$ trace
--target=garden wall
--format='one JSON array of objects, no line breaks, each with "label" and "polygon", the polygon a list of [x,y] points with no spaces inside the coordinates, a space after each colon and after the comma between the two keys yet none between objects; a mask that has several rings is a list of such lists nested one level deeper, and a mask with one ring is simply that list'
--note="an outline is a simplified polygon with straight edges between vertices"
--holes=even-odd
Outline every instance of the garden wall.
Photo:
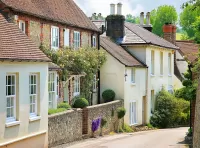
[{"label": "garden wall", "polygon": [[75,111],[73,110],[71,110],[53,115],[50,115],[48,121],[48,137],[49,147],[55,146],[79,140],[83,139],[82,138],[82,111],[83,110],[79,109]]}]

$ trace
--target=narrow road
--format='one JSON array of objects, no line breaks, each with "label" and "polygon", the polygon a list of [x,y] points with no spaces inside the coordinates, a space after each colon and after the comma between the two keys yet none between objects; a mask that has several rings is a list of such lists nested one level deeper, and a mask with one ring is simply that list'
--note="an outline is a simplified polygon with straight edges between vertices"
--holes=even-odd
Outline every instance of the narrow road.
[{"label": "narrow road", "polygon": [[[101,138],[91,139],[66,147],[68,148],[187,148],[187,146],[183,143],[185,135],[188,129],[189,128],[183,128],[163,129],[159,130],[142,132],[127,134],[119,134],[111,136],[106,136]],[[58,147],[60,148],[64,148],[67,146],[63,146]]]}]

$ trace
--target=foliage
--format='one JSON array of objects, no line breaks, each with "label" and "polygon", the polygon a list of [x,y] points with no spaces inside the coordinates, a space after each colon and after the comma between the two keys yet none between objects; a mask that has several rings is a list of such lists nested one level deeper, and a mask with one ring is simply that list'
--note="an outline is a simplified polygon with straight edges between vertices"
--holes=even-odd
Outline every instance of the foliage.
[{"label": "foliage", "polygon": [[101,118],[99,118],[92,121],[92,130],[93,132],[97,131],[100,126],[101,120]]},{"label": "foliage", "polygon": [[191,137],[193,134],[193,129],[191,128],[189,128],[187,133],[188,134],[186,135]]},{"label": "foliage", "polygon": [[87,99],[84,98],[80,98],[76,100],[75,101],[73,105],[74,108],[84,108],[90,105],[89,104],[89,103]]},{"label": "foliage", "polygon": [[88,47],[80,48],[79,50],[75,50],[70,48],[66,48],[57,50],[49,49],[41,45],[40,48],[54,63],[58,65],[65,70],[62,71],[60,78],[61,77],[64,82],[70,74],[79,74],[86,73],[85,77],[82,77],[81,82],[81,95],[86,98],[90,101],[91,93],[93,90],[92,86],[93,84],[94,74],[96,74],[100,68],[105,62],[106,60],[106,56],[104,51],[102,50],[98,50],[95,48]]},{"label": "foliage", "polygon": [[57,107],[59,108],[63,108],[67,109],[67,110],[71,108],[71,106],[67,103],[60,103],[60,105],[59,103]]},{"label": "foliage", "polygon": [[184,8],[182,13],[180,15],[180,25],[184,31],[185,31],[189,38],[193,38],[195,34],[195,30],[193,26],[193,24],[198,16],[200,16],[199,12],[200,10],[200,9],[191,10],[193,9],[193,6],[192,5],[188,5],[188,6]]},{"label": "foliage", "polygon": [[159,6],[155,11],[155,8],[152,12],[151,10],[151,22],[153,26],[153,33],[158,34],[156,35],[161,36],[163,35],[163,31],[162,28],[165,23],[171,23],[175,24],[177,22],[178,16],[176,10],[174,6],[166,5],[162,5],[164,6]]},{"label": "foliage", "polygon": [[106,127],[104,126],[108,123],[107,122],[106,118],[102,118],[101,121],[101,128]]},{"label": "foliage", "polygon": [[117,111],[118,119],[122,119],[125,115],[126,113],[126,109],[122,107],[118,108]]},{"label": "foliage", "polygon": [[[200,43],[200,13],[199,16],[198,16],[193,24],[193,27],[195,32],[194,37],[195,35],[195,41],[198,43]],[[200,12],[200,9],[199,10]]]},{"label": "foliage", "polygon": [[156,97],[156,101],[155,110],[150,120],[150,123],[155,127],[164,128],[177,125],[183,123],[179,123],[184,119],[181,118],[182,113],[188,113],[189,111],[189,102],[185,100],[176,98],[171,94],[167,92],[163,89],[158,93]]},{"label": "foliage", "polygon": [[102,96],[104,100],[104,102],[109,102],[114,101],[115,97],[115,92],[113,90],[109,89],[107,90],[105,90],[102,94]]},{"label": "foliage", "polygon": [[149,123],[147,123],[147,127],[150,128],[154,128],[152,127],[154,126]]},{"label": "foliage", "polygon": [[125,122],[123,127],[120,127],[119,132],[126,133],[131,133],[135,131],[131,128],[133,127],[131,127],[127,124]]},{"label": "foliage", "polygon": [[140,18],[138,17],[136,17],[130,14],[127,14],[126,17],[126,22],[134,23],[135,24],[139,24],[140,22]]},{"label": "foliage", "polygon": [[48,115],[56,114],[57,113],[61,112],[66,111],[66,108],[59,108],[57,109],[49,109],[48,111]]}]

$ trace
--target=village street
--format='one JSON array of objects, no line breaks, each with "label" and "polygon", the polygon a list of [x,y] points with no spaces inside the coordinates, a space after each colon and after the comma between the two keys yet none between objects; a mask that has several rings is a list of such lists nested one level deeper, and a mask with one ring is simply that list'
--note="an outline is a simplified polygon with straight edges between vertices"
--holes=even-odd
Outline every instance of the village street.
[{"label": "village street", "polygon": [[188,128],[183,128],[165,129],[164,129],[152,131],[148,131],[135,133],[127,134],[122,134],[110,136],[106,136],[102,138],[92,139],[87,140],[70,146],[65,145],[57,147],[56,148],[105,148],[185,148],[189,147],[185,145],[183,141]]}]

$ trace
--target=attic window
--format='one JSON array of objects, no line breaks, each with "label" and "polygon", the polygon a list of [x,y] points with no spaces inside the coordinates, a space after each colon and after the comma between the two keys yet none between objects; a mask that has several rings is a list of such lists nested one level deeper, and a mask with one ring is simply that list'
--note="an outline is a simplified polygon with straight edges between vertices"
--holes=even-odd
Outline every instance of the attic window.
[{"label": "attic window", "polygon": [[25,33],[25,29],[26,25],[25,27],[25,21],[20,20],[19,23],[19,28],[23,31],[21,32]]}]

